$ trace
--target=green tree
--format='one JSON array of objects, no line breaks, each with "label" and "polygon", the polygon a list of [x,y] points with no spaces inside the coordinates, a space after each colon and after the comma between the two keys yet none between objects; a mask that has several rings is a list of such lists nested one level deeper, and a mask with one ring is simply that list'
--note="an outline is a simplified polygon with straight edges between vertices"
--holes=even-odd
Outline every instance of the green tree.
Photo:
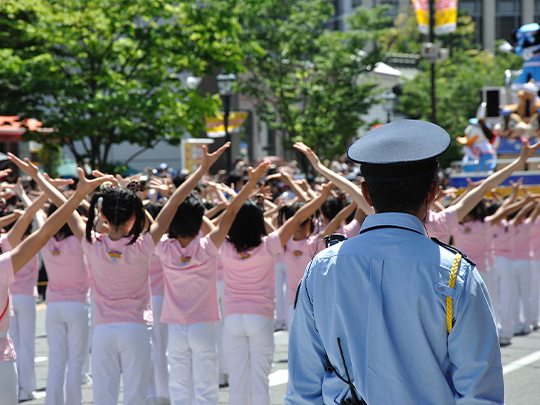
[{"label": "green tree", "polygon": [[[190,73],[196,76],[214,75],[217,68],[238,72],[243,57],[238,38],[241,28],[232,11],[233,4],[226,0],[188,0],[174,3],[162,0],[124,0],[120,1],[98,0],[25,0],[17,2],[0,2],[0,26],[5,34],[0,36],[0,107],[3,114],[17,114],[39,118],[45,125],[56,129],[54,140],[69,147],[79,162],[88,157],[94,166],[104,168],[112,145],[125,141],[151,148],[160,138],[175,143],[187,132],[197,134],[204,126],[204,117],[215,113],[220,104],[219,96],[200,95],[197,89],[190,88],[180,79]],[[30,133],[29,138],[47,142],[39,133]]]},{"label": "green tree", "polygon": [[361,117],[375,101],[376,85],[365,76],[383,56],[376,46],[372,52],[362,52],[368,43],[374,42],[392,21],[384,17],[385,7],[367,8],[359,7],[347,22],[350,29],[345,32],[334,31],[327,26],[334,13],[332,5],[327,0],[238,0],[238,8],[243,31],[241,35],[246,55],[244,66],[247,73],[239,83],[240,91],[256,100],[258,114],[277,132],[285,148],[290,148],[295,141],[303,141],[310,146],[321,156],[328,158],[344,153],[350,140],[365,123]]}]

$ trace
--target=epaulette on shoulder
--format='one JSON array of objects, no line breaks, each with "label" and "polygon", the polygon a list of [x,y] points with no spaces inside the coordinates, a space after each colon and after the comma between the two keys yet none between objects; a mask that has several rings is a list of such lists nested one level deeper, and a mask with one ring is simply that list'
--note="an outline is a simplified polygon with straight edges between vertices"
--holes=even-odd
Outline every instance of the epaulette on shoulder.
[{"label": "epaulette on shoulder", "polygon": [[476,267],[476,264],[469,258],[468,258],[466,254],[462,252],[458,249],[453,246],[447,244],[442,242],[436,238],[432,237],[431,240],[435,241],[434,242],[450,251],[454,254],[461,254],[462,258],[470,264],[471,266]]}]

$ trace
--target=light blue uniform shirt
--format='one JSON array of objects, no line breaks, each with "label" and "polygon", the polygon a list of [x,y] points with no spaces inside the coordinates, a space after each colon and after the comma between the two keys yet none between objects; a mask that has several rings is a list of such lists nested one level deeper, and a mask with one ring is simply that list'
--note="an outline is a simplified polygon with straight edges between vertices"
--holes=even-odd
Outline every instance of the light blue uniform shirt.
[{"label": "light blue uniform shirt", "polygon": [[[358,236],[323,251],[315,257],[308,267],[299,290],[297,305],[290,333],[289,352],[289,388],[284,404],[338,404],[345,398],[350,398],[348,385],[326,370],[326,353],[332,365],[342,377],[347,379],[337,341],[339,336],[349,375],[357,391],[369,405],[389,405],[504,404],[504,390],[500,351],[492,307],[487,290],[477,270],[465,260],[461,260],[454,290],[447,286],[455,254],[427,238],[421,221],[415,216],[399,213],[382,213],[367,217]],[[446,295],[453,296],[454,327],[448,335],[446,324]]]}]

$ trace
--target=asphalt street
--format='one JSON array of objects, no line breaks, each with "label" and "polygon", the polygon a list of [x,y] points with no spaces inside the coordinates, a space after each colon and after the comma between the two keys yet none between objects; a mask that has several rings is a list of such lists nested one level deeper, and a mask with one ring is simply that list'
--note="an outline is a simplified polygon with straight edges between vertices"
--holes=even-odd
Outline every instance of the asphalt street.
[{"label": "asphalt street", "polygon": [[[506,403],[510,405],[527,405],[540,403],[540,346],[540,329],[526,336],[514,337],[511,345],[501,349],[503,362],[505,383]],[[271,393],[271,405],[283,404],[283,397],[285,393],[288,376],[287,367],[287,345],[288,335],[286,331],[275,332],[275,342],[274,363],[270,377]],[[39,304],[37,314],[36,341],[36,361],[37,383],[38,389],[37,394],[38,398],[24,403],[30,405],[45,405],[47,365],[47,346],[45,328],[45,318],[46,308],[45,304]],[[92,384],[83,385],[83,404],[93,404],[92,397]],[[219,404],[228,404],[228,388],[222,388],[220,391]],[[118,402],[122,404],[122,393]]]}]

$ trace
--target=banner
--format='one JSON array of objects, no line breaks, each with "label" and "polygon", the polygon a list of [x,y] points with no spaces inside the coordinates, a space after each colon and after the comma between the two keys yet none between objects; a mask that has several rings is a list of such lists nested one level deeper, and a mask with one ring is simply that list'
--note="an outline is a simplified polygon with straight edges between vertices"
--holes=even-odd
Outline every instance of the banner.
[{"label": "banner", "polygon": [[[218,116],[210,118],[208,117],[205,118],[206,131],[209,138],[217,138],[225,136],[225,132],[224,119],[223,114],[219,113]],[[238,132],[240,128],[244,122],[247,118],[248,114],[247,112],[236,112],[234,111],[229,114],[227,127],[229,133]]]},{"label": "banner", "polygon": [[458,0],[435,0],[436,7],[435,26],[435,35],[441,35],[451,33],[455,31],[457,23],[457,18]]},{"label": "banner", "polygon": [[435,35],[440,35],[450,33],[455,31],[457,23],[457,18],[458,0],[415,0],[411,0],[418,20],[418,31],[425,35],[429,35],[429,2],[434,1],[435,9],[435,26],[434,31]]},{"label": "banner", "polygon": [[412,0],[412,2],[416,15],[418,22],[418,28],[419,32],[425,35],[429,35],[429,5],[428,0]]}]

